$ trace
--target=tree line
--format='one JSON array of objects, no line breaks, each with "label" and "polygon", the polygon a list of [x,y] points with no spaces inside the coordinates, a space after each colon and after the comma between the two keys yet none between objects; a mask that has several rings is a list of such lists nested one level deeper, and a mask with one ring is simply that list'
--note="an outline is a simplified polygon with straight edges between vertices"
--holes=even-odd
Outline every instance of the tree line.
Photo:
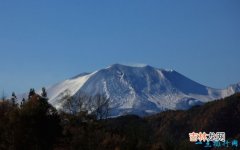
[{"label": "tree line", "polygon": [[[25,102],[22,106],[14,105],[11,100],[4,100],[0,101],[0,149],[3,150],[91,150],[99,149],[104,150],[130,150],[134,149],[139,150],[169,150],[174,149],[178,150],[193,149],[203,149],[203,145],[197,145],[189,141],[188,133],[194,131],[225,131],[228,140],[239,139],[240,135],[239,125],[240,126],[240,93],[221,100],[210,102],[202,106],[194,107],[189,110],[183,111],[179,111],[170,110],[155,115],[142,118],[134,115],[121,116],[116,118],[111,118],[101,119],[103,113],[101,109],[97,107],[93,109],[88,109],[90,113],[86,112],[86,101],[92,101],[96,98],[83,98],[87,95],[76,96],[80,99],[73,98],[70,94],[62,94],[67,96],[65,100],[68,106],[63,106],[70,110],[62,111],[58,111],[41,95],[36,94],[33,89]],[[96,100],[95,104],[91,104],[91,107],[98,106],[104,106],[102,110],[105,110],[106,100]],[[102,115],[97,116],[100,112]],[[80,109],[72,109],[76,107]]]},{"label": "tree line", "polygon": [[60,98],[62,102],[62,107],[60,110],[56,110],[48,101],[48,95],[46,90],[43,86],[41,94],[37,94],[33,88],[30,89],[26,99],[24,97],[20,102],[14,91],[9,99],[3,98],[0,101],[0,149],[14,149],[18,150],[33,149],[53,149],[54,145],[58,139],[65,135],[64,128],[70,125],[86,123],[104,119],[108,118],[109,108],[109,101],[106,97],[101,95],[97,95],[93,97],[90,97],[85,94],[78,94],[74,96],[70,96],[70,91],[66,91],[62,94]]}]

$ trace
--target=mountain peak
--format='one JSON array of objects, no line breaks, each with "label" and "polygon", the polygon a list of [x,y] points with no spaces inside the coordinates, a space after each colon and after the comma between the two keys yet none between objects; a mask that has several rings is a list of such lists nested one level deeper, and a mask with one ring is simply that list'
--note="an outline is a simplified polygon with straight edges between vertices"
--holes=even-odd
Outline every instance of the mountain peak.
[{"label": "mountain peak", "polygon": [[149,65],[127,65],[116,63],[104,69],[91,73],[92,74],[85,73],[59,83],[47,89],[49,97],[49,102],[60,110],[65,103],[62,97],[67,90],[73,97],[83,93],[91,97],[100,94],[105,96],[110,99],[111,116],[116,116],[126,114],[134,114],[143,115],[151,113],[155,113],[169,109],[186,109],[191,107],[196,104],[209,101],[223,97],[223,92],[226,92],[225,97],[236,91],[240,91],[239,84],[235,86],[233,90],[224,91],[207,87],[196,82],[173,70],[158,69]]},{"label": "mountain peak", "polygon": [[121,64],[117,63],[112,65],[108,68],[114,67],[112,68],[117,67],[136,67],[140,68],[147,67],[151,67],[151,66],[144,64]]},{"label": "mountain peak", "polygon": [[125,67],[129,67],[129,66],[117,63],[113,64],[108,68],[114,68]]}]

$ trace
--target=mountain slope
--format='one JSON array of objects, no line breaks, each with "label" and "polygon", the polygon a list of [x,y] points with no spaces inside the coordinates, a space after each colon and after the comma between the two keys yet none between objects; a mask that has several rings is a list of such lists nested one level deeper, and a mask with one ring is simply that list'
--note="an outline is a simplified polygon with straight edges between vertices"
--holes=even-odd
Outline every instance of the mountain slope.
[{"label": "mountain slope", "polygon": [[116,116],[126,114],[134,114],[143,115],[160,112],[161,111],[171,109],[187,109],[195,105],[200,105],[205,102],[228,96],[238,91],[240,91],[239,84],[234,85],[222,90],[210,88],[191,80],[177,72],[172,70],[168,70],[158,69],[150,66],[138,67],[133,67],[117,64],[116,64],[89,74],[83,74],[59,83],[47,89],[49,100],[57,109],[61,109],[64,102],[62,98],[66,93],[72,96],[78,95],[82,93],[92,96],[99,94],[105,95],[110,101],[111,115]]}]

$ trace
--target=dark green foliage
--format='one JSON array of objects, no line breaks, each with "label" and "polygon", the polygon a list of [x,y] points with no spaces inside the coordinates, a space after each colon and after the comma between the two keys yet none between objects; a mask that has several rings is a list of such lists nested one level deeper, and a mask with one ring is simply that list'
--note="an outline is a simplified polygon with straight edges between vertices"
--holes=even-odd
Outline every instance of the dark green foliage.
[{"label": "dark green foliage", "polygon": [[30,98],[36,94],[34,89],[32,87],[29,92],[28,99],[32,99]]},{"label": "dark green foliage", "polygon": [[5,106],[3,107],[8,107],[8,110],[3,110],[6,112],[1,112],[0,124],[1,139],[0,144],[0,149],[32,150],[52,149],[54,143],[55,143],[56,139],[61,133],[60,118],[55,109],[48,103],[40,97],[36,95],[32,95],[32,98],[26,103],[22,105],[21,109],[15,106],[10,107],[8,103],[0,104]]},{"label": "dark green foliage", "polygon": [[16,105],[16,102],[17,98],[15,92],[12,92],[12,98],[11,96],[12,105]]},{"label": "dark green foliage", "polygon": [[96,115],[89,115],[85,110],[75,114],[59,113],[45,100],[40,96],[33,94],[28,102],[25,102],[20,108],[7,101],[0,101],[0,150],[8,149],[15,150],[46,150],[50,149],[61,150],[93,150],[97,149],[106,150],[155,150],[193,150],[203,149],[203,145],[199,146],[189,142],[188,134],[193,131],[198,132],[203,131],[207,132],[211,131],[216,132],[221,131],[226,132],[227,139],[236,139],[240,140],[240,94],[236,94],[224,99],[208,103],[203,106],[198,106],[186,111],[167,111],[149,117],[141,118],[137,116],[131,115],[108,119],[98,120]]},{"label": "dark green foliage", "polygon": [[47,93],[45,87],[42,88],[42,93],[41,94],[42,98],[46,99],[47,101]]},{"label": "dark green foliage", "polygon": [[6,149],[10,149],[10,147],[13,141],[13,132],[11,127],[12,127],[11,123],[10,123],[12,119],[10,116],[11,116],[17,112],[19,111],[17,107],[13,106],[9,101],[1,101],[0,104],[0,137],[0,149],[2,150]]}]

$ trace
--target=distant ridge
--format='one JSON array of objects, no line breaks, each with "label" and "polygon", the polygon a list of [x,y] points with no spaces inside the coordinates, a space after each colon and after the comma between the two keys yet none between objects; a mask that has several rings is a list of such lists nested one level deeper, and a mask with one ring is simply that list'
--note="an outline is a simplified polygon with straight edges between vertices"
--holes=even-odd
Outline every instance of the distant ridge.
[{"label": "distant ridge", "polygon": [[118,64],[114,64],[106,68],[90,73],[83,73],[62,82],[58,83],[47,89],[50,104],[51,102],[57,109],[61,109],[64,103],[62,99],[63,93],[67,91],[72,96],[82,93],[92,96],[99,94],[105,95],[110,100],[111,116],[117,116],[127,114],[147,115],[171,109],[175,110],[182,109],[188,109],[196,105],[200,105],[206,102],[225,97],[240,91],[240,83],[232,85],[224,89],[216,89],[202,85],[173,70],[158,69],[148,65],[140,66],[130,66]]}]

